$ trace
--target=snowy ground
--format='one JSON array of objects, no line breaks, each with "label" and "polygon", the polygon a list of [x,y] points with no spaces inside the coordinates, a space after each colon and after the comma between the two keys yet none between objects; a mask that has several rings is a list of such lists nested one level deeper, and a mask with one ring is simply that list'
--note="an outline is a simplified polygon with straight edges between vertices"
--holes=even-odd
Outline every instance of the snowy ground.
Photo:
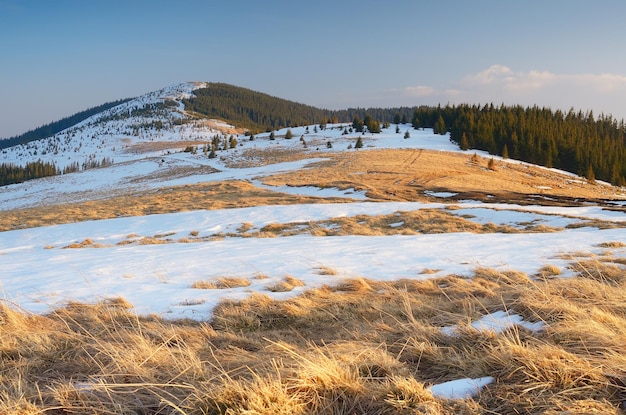
[{"label": "snowy ground", "polygon": [[[199,211],[95,221],[0,233],[0,288],[6,301],[29,312],[42,313],[71,301],[91,302],[121,296],[134,305],[137,314],[154,314],[169,318],[209,319],[215,305],[225,298],[242,299],[258,291],[280,300],[324,284],[334,284],[345,278],[362,277],[375,280],[418,279],[452,274],[470,275],[478,266],[521,271],[532,275],[545,265],[556,265],[569,277],[567,253],[609,254],[601,243],[618,242],[622,246],[609,249],[612,257],[626,257],[626,233],[623,228],[601,230],[590,226],[565,228],[595,219],[610,222],[626,222],[626,214],[591,205],[580,207],[521,206],[510,204],[487,204],[470,201],[452,204],[444,200],[453,194],[433,192],[443,203],[371,203],[360,193],[330,189],[280,187],[273,190],[310,195],[352,198],[353,203],[262,207],[209,211]],[[252,141],[240,135],[238,148],[222,152],[219,158],[210,160],[204,155],[163,150],[146,153],[119,151],[143,140],[209,140],[214,131],[173,123],[168,131],[143,130],[137,127],[144,120],[125,115],[147,103],[189,95],[193,87],[186,83],[143,97],[108,112],[106,123],[96,117],[40,143],[2,151],[0,162],[42,158],[62,165],[88,158],[116,158],[114,165],[0,188],[0,210],[101,198],[121,192],[229,179],[248,180],[259,186],[261,177],[281,171],[299,170],[324,157],[324,152],[343,150],[354,143],[357,135],[344,135],[345,126],[335,125],[316,132],[317,126],[292,128],[294,139],[269,140],[269,134],[259,135]],[[213,237],[217,235],[236,234],[244,222],[256,230],[270,223],[307,223],[346,216],[391,214],[426,209],[445,209],[449,212],[481,224],[490,223],[521,227],[530,223],[560,229],[555,232],[507,234],[502,233],[482,234],[461,233],[378,236],[318,236],[305,235],[271,238]],[[363,137],[366,148],[417,148],[460,151],[447,137],[410,129],[411,138],[402,138],[409,125],[403,125],[399,134],[393,127],[379,135]],[[319,158],[252,168],[228,168],[228,161],[246,158],[246,149],[296,148],[316,154]],[[456,399],[471,394],[494,379],[463,379],[433,387],[433,394]],[[520,317],[502,312],[485,316],[473,325],[480,330],[499,330],[509,325],[526,324]],[[249,280],[250,286],[227,289],[192,289],[193,283],[222,277],[241,277]],[[288,276],[300,279],[305,285],[289,292],[275,293],[268,289]],[[137,242],[143,237],[167,238],[171,243],[144,245]],[[55,145],[72,150],[71,156],[61,147],[62,157],[53,157]],[[82,248],[65,248],[86,240],[94,242]],[[320,271],[327,267],[335,271],[335,276]],[[454,326],[441,329],[454,336]],[[333,149],[326,148],[327,140],[333,140]],[[184,168],[187,174],[174,174]]]},{"label": "snowy ground", "polygon": [[[353,203],[264,207],[179,213],[87,222],[0,233],[0,287],[6,299],[28,311],[43,312],[72,300],[89,301],[122,296],[132,303],[138,313],[153,313],[171,318],[210,319],[212,308],[223,298],[243,298],[258,290],[279,299],[295,295],[309,288],[332,283],[342,278],[362,277],[374,279],[421,278],[450,274],[470,274],[477,266],[513,269],[532,274],[547,263],[558,266],[568,275],[563,254],[574,252],[601,253],[600,242],[626,242],[624,229],[601,229],[579,226],[592,219],[610,222],[626,222],[626,214],[591,205],[578,207],[521,206],[510,204],[487,204],[470,201],[452,204],[446,199],[454,194],[434,193],[443,203],[370,203],[364,194],[350,190],[283,187],[268,187],[281,192],[351,199]],[[110,166],[0,187],[0,210],[95,199],[160,187],[233,179],[245,180],[262,187],[261,178],[274,173],[306,169],[307,165],[323,159],[326,151],[339,151],[352,147],[360,133],[348,133],[349,125],[306,126],[291,128],[294,139],[284,139],[287,129],[276,131],[276,140],[269,140],[269,133],[259,134],[253,140],[241,135],[236,148],[219,151],[219,158],[168,149],[137,154],[114,146],[124,141],[126,147],[156,140],[176,142],[187,139],[208,139],[217,132],[191,124],[171,124],[168,128],[138,127],[165,116],[161,113],[134,113],[135,108],[188,96],[197,85],[183,84],[169,87],[108,110],[46,140],[5,150],[0,157],[10,161],[26,157],[23,153],[34,152],[60,164],[62,159],[76,160],[73,153],[51,151],[50,143],[65,143],[83,156],[97,149],[97,157],[124,159]],[[316,237],[308,235],[262,239],[234,237],[208,241],[208,237],[236,232],[244,222],[256,229],[270,223],[303,223],[361,214],[374,215],[447,207],[449,212],[480,224],[491,223],[521,228],[530,224],[562,229],[557,232],[522,234],[485,234],[453,233],[433,235]],[[401,124],[397,133],[394,125],[379,134],[362,136],[366,148],[418,148],[447,151],[461,151],[447,137]],[[252,150],[301,150],[317,156],[306,160],[246,168],[229,168],[233,161],[245,161]],[[192,282],[219,277],[245,277],[252,283],[247,287],[221,290],[191,289]],[[305,286],[288,293],[272,293],[266,289],[288,275],[304,280]],[[164,235],[173,242],[163,245],[140,245],[139,238]],[[165,120],[184,119],[181,103],[170,107]],[[100,248],[64,249],[68,245],[90,239]],[[320,275],[319,267],[333,267],[338,275]],[[615,248],[612,255],[626,255],[625,248]],[[182,243],[193,234],[200,242]],[[437,270],[435,274],[421,274],[424,269]],[[576,229],[567,229],[567,225],[579,225]],[[411,138],[403,138],[408,129]]]},{"label": "snowy ground", "polygon": [[[258,290],[278,299],[294,295],[308,288],[335,283],[342,278],[364,277],[379,280],[393,280],[401,278],[428,278],[439,275],[456,274],[468,275],[477,267],[512,269],[532,274],[548,263],[561,267],[566,277],[569,260],[563,259],[563,254],[582,252],[600,254],[605,251],[598,244],[609,242],[620,242],[626,245],[626,233],[622,228],[602,230],[588,227],[545,233],[515,234],[483,234],[457,233],[418,235],[316,237],[307,235],[272,238],[227,237],[223,239],[197,242],[178,242],[194,233],[198,238],[235,232],[244,222],[259,228],[270,223],[300,223],[360,214],[374,215],[441,207],[440,204],[406,203],[365,203],[275,206],[209,211],[201,211],[104,220],[0,233],[0,286],[7,299],[29,311],[42,312],[71,300],[92,301],[121,296],[134,304],[138,313],[155,313],[169,318],[188,317],[198,319],[210,318],[212,308],[223,298],[243,298]],[[475,221],[508,224],[535,218],[548,226],[556,227],[593,217],[608,217],[616,221],[626,221],[625,214],[617,212],[603,212],[598,208],[553,208],[531,207],[538,213],[520,212],[512,205],[509,210],[474,203],[469,207],[450,211],[457,214],[473,212]],[[193,282],[220,277],[245,277],[252,285],[242,288],[205,290],[190,288]],[[273,293],[266,289],[288,275],[301,279],[307,285],[288,293]],[[159,245],[119,244],[164,234],[173,242]],[[64,247],[87,239],[102,247],[73,249]],[[320,267],[334,268],[338,275],[320,275]],[[626,257],[626,248],[613,248],[612,255]],[[436,274],[421,274],[424,269],[439,270]],[[550,215],[541,212],[545,208]]]}]

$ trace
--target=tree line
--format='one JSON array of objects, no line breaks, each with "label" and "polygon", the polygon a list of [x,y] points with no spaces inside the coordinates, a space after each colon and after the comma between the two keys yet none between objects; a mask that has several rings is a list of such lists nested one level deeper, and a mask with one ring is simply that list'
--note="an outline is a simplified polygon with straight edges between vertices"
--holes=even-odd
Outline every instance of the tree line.
[{"label": "tree line", "polygon": [[414,107],[384,108],[350,108],[343,110],[327,110],[279,98],[252,90],[223,83],[209,83],[207,87],[194,90],[194,97],[183,100],[186,110],[197,113],[206,117],[214,117],[228,121],[240,127],[248,129],[253,134],[275,130],[287,127],[294,127],[304,125],[353,122],[355,117],[365,121],[369,119],[381,122],[390,122],[396,118],[398,123],[408,123],[411,118]]},{"label": "tree line", "polygon": [[557,168],[584,176],[591,180],[598,179],[622,186],[626,184],[626,127],[623,120],[619,122],[612,117],[603,114],[595,118],[592,111],[584,112],[571,109],[567,112],[541,107],[503,106],[496,107],[492,104],[482,106],[465,104],[456,106],[420,107],[415,109],[412,118],[412,125],[416,128],[433,128],[436,133],[450,133],[451,140],[459,144],[462,149],[477,149],[507,158],[512,158],[543,166]]},{"label": "tree line", "polygon": [[75,125],[92,116],[111,108],[129,101],[131,98],[106,103],[77,113],[68,117],[62,119],[42,126],[17,136],[0,140],[0,149],[6,148],[22,144],[26,144],[33,141],[50,137],[59,132]]},{"label": "tree line", "polygon": [[[332,123],[351,123],[357,131],[365,126],[373,133],[379,132],[382,125],[411,123],[414,128],[433,128],[435,133],[446,134],[463,149],[475,149],[540,165],[562,169],[592,179],[599,179],[618,185],[626,185],[626,127],[624,122],[602,114],[596,118],[592,111],[556,111],[543,107],[476,105],[463,104],[459,105],[382,108],[351,108],[343,110],[327,110],[275,97],[248,89],[221,83],[211,83],[205,88],[195,90],[193,97],[183,100],[186,110],[203,117],[221,119],[249,130],[250,134],[269,132],[286,127]],[[127,101],[121,100],[90,109],[8,140],[0,140],[0,149],[49,136],[103,110]],[[24,166],[24,173],[12,173],[13,177],[29,177],[33,173]]]},{"label": "tree line", "polygon": [[3,186],[23,182],[28,180],[60,174],[54,163],[39,161],[33,162],[29,162],[22,166],[18,166],[11,163],[4,163],[0,164],[0,186]]}]

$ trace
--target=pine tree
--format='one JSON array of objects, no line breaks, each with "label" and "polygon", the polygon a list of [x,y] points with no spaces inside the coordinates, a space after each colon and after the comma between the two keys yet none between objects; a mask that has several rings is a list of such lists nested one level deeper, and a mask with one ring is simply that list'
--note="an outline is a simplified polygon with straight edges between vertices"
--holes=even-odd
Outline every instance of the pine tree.
[{"label": "pine tree", "polygon": [[363,147],[363,145],[362,138],[359,136],[355,145],[354,148],[358,149]]},{"label": "pine tree", "polygon": [[447,131],[446,128],[445,122],[442,116],[440,115],[437,120],[433,128],[435,134],[445,135]]},{"label": "pine tree", "polygon": [[292,130],[288,129],[285,135],[285,139],[291,139],[293,136]]},{"label": "pine tree", "polygon": [[590,163],[587,169],[586,176],[586,177],[590,184],[591,183],[595,183],[595,174],[593,168],[591,164]]},{"label": "pine tree", "polygon": [[468,140],[465,132],[463,132],[461,138],[459,145],[460,149],[464,151],[468,150],[469,148],[469,142]]}]

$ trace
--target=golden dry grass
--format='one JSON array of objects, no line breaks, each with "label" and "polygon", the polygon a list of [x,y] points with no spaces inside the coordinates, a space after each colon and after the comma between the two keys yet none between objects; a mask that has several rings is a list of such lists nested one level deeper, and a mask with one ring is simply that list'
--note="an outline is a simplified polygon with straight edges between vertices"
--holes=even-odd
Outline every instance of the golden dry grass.
[{"label": "golden dry grass", "polygon": [[[44,316],[26,314],[4,304],[0,309],[0,412],[8,414],[72,413],[153,414],[474,414],[513,413],[538,414],[587,413],[618,414],[626,398],[626,357],[622,354],[626,338],[625,279],[600,277],[605,272],[614,273],[613,264],[578,264],[579,276],[567,279],[533,279],[519,272],[477,268],[472,279],[450,276],[418,281],[379,282],[355,279],[311,290],[289,300],[277,301],[258,293],[243,301],[227,300],[218,305],[210,322],[172,321],[134,315],[125,300],[110,300],[94,305],[72,304]],[[463,400],[449,400],[433,397],[428,385],[457,378],[489,376],[496,378],[475,397]],[[529,322],[545,321],[545,329],[535,333],[516,325],[499,333],[476,330],[468,324],[498,309],[520,314]],[[440,327],[459,325],[455,335],[445,334]],[[288,275],[283,281],[296,286],[300,280]]]},{"label": "golden dry grass", "polygon": [[[44,316],[27,314],[6,303],[0,306],[0,414],[261,414],[566,414],[619,414],[626,401],[626,316],[626,274],[621,259],[580,253],[568,255],[576,278],[560,279],[561,270],[548,264],[535,275],[481,268],[470,278],[452,275],[432,279],[380,282],[361,279],[328,278],[337,283],[311,290],[285,301],[276,301],[264,294],[254,294],[244,301],[225,300],[217,306],[210,322],[168,321],[152,316],[138,317],[122,298],[91,305],[71,304]],[[553,173],[531,167],[499,164],[494,172],[486,169],[486,160],[469,161],[470,155],[408,150],[374,150],[335,155],[311,169],[267,178],[266,183],[330,186],[363,190],[377,200],[425,200],[424,190],[460,192],[458,198],[492,195],[494,200],[520,200],[537,192],[558,197],[607,197],[611,191],[602,186],[569,182]],[[165,188],[157,192],[108,197],[97,201],[0,212],[0,230],[114,217],[271,204],[327,202],[321,199],[279,194],[240,181]],[[255,232],[249,223],[238,229],[241,236],[281,236],[304,232],[316,235],[518,231],[510,228],[475,224],[441,209],[370,217],[344,218],[312,223],[273,225]],[[434,397],[428,386],[448,380],[492,375],[496,380],[470,400],[447,400]],[[488,313],[503,310],[518,314],[532,322],[545,322],[545,329],[536,333],[517,325],[499,333],[476,330],[470,324]],[[250,285],[250,280],[224,277],[195,281],[193,289],[218,289]],[[305,285],[297,276],[288,276],[265,288],[269,292],[286,292]],[[130,236],[123,243],[169,243],[172,235]],[[264,157],[265,163],[297,159],[301,154],[277,151]],[[241,165],[259,163],[259,154],[246,153]],[[196,230],[178,242],[205,240]],[[337,276],[339,270],[320,265],[319,274]],[[81,248],[98,246],[89,239],[67,246]],[[457,325],[456,335],[445,334],[440,328]],[[602,248],[622,248],[609,240]],[[424,268],[422,275],[437,272]]]},{"label": "golden dry grass", "polygon": [[[574,203],[577,198],[597,199],[615,197],[616,189],[598,184],[579,183],[566,176],[539,168],[505,163],[495,171],[486,169],[486,159],[470,163],[471,154],[441,152],[424,150],[369,150],[365,151],[325,154],[329,161],[319,162],[305,169],[264,178],[263,183],[274,185],[333,187],[366,191],[368,196],[375,200],[402,201],[421,201],[434,199],[423,192],[427,190],[456,192],[458,199],[481,199],[493,201],[531,202],[538,196],[550,197],[555,204]],[[131,194],[94,194],[93,200],[76,203],[48,205],[0,212],[0,231],[90,220],[204,209],[217,209],[275,204],[317,203],[345,201],[339,198],[320,198],[289,195],[258,188],[244,181],[227,181],[161,188],[157,191],[135,191]],[[243,166],[267,164],[312,157],[297,150],[274,150],[261,151],[255,150],[245,151],[239,164]],[[167,170],[162,174],[183,176],[195,173],[186,168],[178,172]],[[605,222],[589,224],[593,226],[610,226]]]},{"label": "golden dry grass", "polygon": [[294,277],[290,275],[286,275],[281,281],[267,286],[266,289],[271,292],[288,292],[292,290],[297,287],[301,287],[305,286],[305,283],[299,279]]},{"label": "golden dry grass", "polygon": [[266,184],[282,185],[286,184],[295,186],[312,185],[323,187],[353,188],[367,191],[370,198],[385,200],[417,200],[424,197],[423,190],[458,192],[466,195],[489,194],[497,199],[508,200],[518,199],[523,195],[540,195],[573,198],[610,198],[615,196],[616,189],[596,184],[574,181],[568,176],[532,166],[498,162],[497,171],[487,170],[488,158],[477,157],[478,163],[470,162],[474,154],[452,153],[428,150],[369,150],[365,151],[336,153],[329,156],[331,160],[316,164],[316,168],[276,175],[263,180]]},{"label": "golden dry grass", "polygon": [[150,192],[131,194],[77,203],[41,206],[25,209],[17,209],[9,211],[0,211],[0,231],[50,225],[129,216],[141,216],[154,214],[207,209],[220,209],[266,205],[310,203],[327,203],[347,200],[334,198],[325,199],[310,197],[289,195],[258,188],[244,181],[229,181],[200,184],[192,186],[180,186],[160,189],[156,193]]},{"label": "golden dry grass", "polygon": [[245,278],[235,277],[220,277],[210,280],[202,280],[196,281],[191,284],[191,288],[200,289],[225,289],[241,287],[246,287],[251,284],[249,280]]}]

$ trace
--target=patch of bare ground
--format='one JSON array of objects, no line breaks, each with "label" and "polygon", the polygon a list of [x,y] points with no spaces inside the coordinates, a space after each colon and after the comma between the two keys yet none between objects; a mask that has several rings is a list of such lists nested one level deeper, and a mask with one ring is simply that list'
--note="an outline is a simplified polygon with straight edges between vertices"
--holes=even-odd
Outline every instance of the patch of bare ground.
[{"label": "patch of bare ground", "polygon": [[225,289],[242,287],[246,287],[250,285],[250,281],[246,278],[232,277],[220,277],[215,279],[207,280],[202,280],[196,281],[192,283],[191,288],[200,289]]},{"label": "patch of bare ground", "polygon": [[[275,175],[263,179],[265,184],[276,185],[331,187],[364,191],[374,200],[397,201],[420,201],[437,199],[424,192],[429,191],[449,191],[457,194],[445,200],[473,199],[494,202],[510,202],[523,204],[574,205],[582,203],[583,199],[599,200],[613,197],[616,190],[612,187],[572,180],[570,176],[562,175],[548,170],[524,165],[500,162],[496,171],[487,169],[487,159],[478,158],[478,162],[471,161],[473,154],[466,154],[419,150],[368,150],[325,154],[326,161],[313,163],[305,170]],[[0,212],[0,231],[123,216],[136,216],[202,209],[217,209],[275,204],[317,203],[347,201],[342,198],[320,198],[290,195],[258,188],[244,181],[227,181],[163,188],[114,196],[98,195],[99,199],[85,202],[44,206]],[[265,151],[244,150],[240,159],[231,162],[239,166],[252,166],[297,160],[315,155],[287,149],[270,149]],[[211,167],[200,166],[163,171],[170,179],[172,174],[183,176]],[[588,223],[589,226],[605,226],[605,223]],[[142,179],[159,181],[159,176]],[[622,209],[614,206],[610,209]]]},{"label": "patch of bare ground", "polygon": [[289,195],[259,188],[245,181],[225,181],[163,188],[155,191],[140,192],[98,200],[77,203],[45,206],[7,211],[0,211],[0,231],[44,226],[52,224],[59,224],[111,218],[207,209],[220,209],[265,205],[315,203],[346,202],[346,199],[336,198],[322,198]]},{"label": "patch of bare ground", "polygon": [[[617,278],[611,264],[581,264],[577,277],[536,279],[519,272],[479,268],[470,279],[453,275],[425,280],[373,281],[357,278],[310,290],[288,300],[278,301],[259,293],[241,301],[227,300],[218,305],[210,322],[166,321],[153,316],[137,317],[122,298],[91,305],[71,304],[44,316],[30,315],[5,304],[0,305],[0,412],[11,414],[67,413],[258,414],[388,414],[597,413],[618,415],[626,400],[626,358],[623,353],[626,336],[626,278]],[[495,378],[473,398],[450,400],[434,397],[428,386],[444,381],[485,376]],[[517,324],[501,332],[476,329],[469,324],[489,313],[503,310],[520,315],[528,322],[544,322],[544,328],[535,333]],[[290,286],[300,285],[296,276],[283,279]],[[440,329],[451,325],[458,328],[454,335]]]},{"label": "patch of bare ground", "polygon": [[287,292],[291,291],[295,288],[305,286],[305,283],[299,279],[294,277],[290,275],[287,275],[280,281],[274,284],[268,285],[265,289],[271,292]]},{"label": "patch of bare ground", "polygon": [[311,154],[306,153],[298,149],[280,147],[274,148],[259,149],[244,149],[237,155],[224,160],[229,168],[244,168],[257,167],[275,164],[302,160],[311,157]]},{"label": "patch of bare ground", "polygon": [[181,149],[190,146],[196,147],[205,145],[210,141],[186,140],[179,141],[153,141],[139,142],[125,147],[125,153],[141,154],[159,152],[168,150],[181,151]]},{"label": "patch of bare ground", "polygon": [[314,169],[308,169],[304,172],[292,172],[276,175],[263,179],[264,184],[277,185],[336,187],[342,189],[353,188],[366,191],[369,197],[374,199],[411,201],[424,199],[424,190],[445,191],[458,193],[457,198],[475,198],[480,195],[489,195],[492,200],[525,200],[529,195],[548,203],[551,197],[566,199],[570,202],[574,198],[597,199],[609,199],[616,196],[616,188],[574,179],[570,176],[538,167],[500,161],[496,161],[496,171],[487,168],[490,158],[475,157],[472,153],[457,153],[426,150],[369,150],[328,154],[330,160],[318,163]]},{"label": "patch of bare ground", "polygon": [[[423,209],[418,211],[404,212],[398,212],[386,215],[369,216],[365,215],[359,215],[352,217],[343,217],[320,221],[299,222],[280,224],[268,224],[256,232],[247,232],[244,236],[261,237],[291,236],[301,234],[310,234],[316,236],[338,236],[353,235],[370,236],[393,235],[399,234],[406,235],[443,233],[458,232],[487,233],[504,233],[537,232],[536,228],[522,230],[508,226],[491,224],[477,224],[457,215],[452,214],[442,209]],[[541,232],[554,231],[549,228],[544,228]]]}]

